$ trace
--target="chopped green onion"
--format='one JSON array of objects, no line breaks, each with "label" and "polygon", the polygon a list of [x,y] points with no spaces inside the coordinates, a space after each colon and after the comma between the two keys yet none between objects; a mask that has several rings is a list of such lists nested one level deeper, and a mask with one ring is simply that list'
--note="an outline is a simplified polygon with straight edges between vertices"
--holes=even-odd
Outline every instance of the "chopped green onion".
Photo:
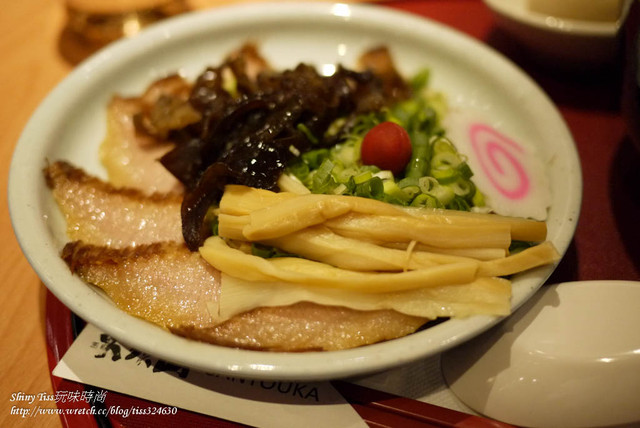
[{"label": "chopped green onion", "polygon": [[319,142],[318,137],[314,136],[310,129],[304,124],[303,123],[299,123],[296,125],[296,129],[300,131],[313,145],[317,145]]},{"label": "chopped green onion", "polygon": [[403,189],[403,188],[411,186],[419,186],[419,178],[415,177],[405,177],[397,182],[398,186],[399,187]]},{"label": "chopped green onion", "polygon": [[331,174],[334,165],[329,159],[325,159],[319,167],[315,172],[313,176],[312,183],[312,189],[314,193],[326,193],[335,187],[335,182]]},{"label": "chopped green onion", "polygon": [[438,151],[434,144],[433,151],[433,155],[431,159],[431,167],[448,167],[455,168],[462,163],[462,161],[457,153],[448,151]]},{"label": "chopped green onion", "polygon": [[298,179],[304,183],[309,175],[310,171],[309,166],[306,162],[302,161],[298,161],[289,165],[288,170],[291,174],[298,178]]},{"label": "chopped green onion", "polygon": [[475,191],[475,187],[471,181],[465,180],[459,180],[450,185],[450,186],[456,195],[464,198],[472,196],[473,192]]},{"label": "chopped green onion", "polygon": [[458,171],[454,168],[447,166],[442,166],[442,165],[435,168],[431,167],[431,174],[439,183],[444,184],[449,184],[458,180],[459,176]]},{"label": "chopped green onion", "polygon": [[412,153],[412,157],[405,171],[405,177],[414,177],[418,178],[428,175],[429,166],[430,148],[428,136],[422,133],[413,133],[415,134],[410,134],[413,148]]},{"label": "chopped green onion", "polygon": [[423,193],[429,193],[435,188],[439,186],[439,184],[437,180],[433,177],[426,176],[419,179],[418,180],[418,184],[420,188]]},{"label": "chopped green onion", "polygon": [[447,138],[441,137],[440,138],[434,139],[432,143],[434,152],[439,153],[447,152],[457,154],[457,152],[455,148]]},{"label": "chopped green onion", "polygon": [[411,198],[412,198],[419,194],[422,190],[419,184],[419,179],[412,177],[406,177],[397,183],[399,188]]},{"label": "chopped green onion", "polygon": [[459,173],[462,179],[466,180],[470,180],[473,175],[473,173],[471,169],[468,164],[464,160],[457,168]]},{"label": "chopped green onion", "polygon": [[472,198],[472,202],[473,206],[478,207],[484,207],[486,204],[485,199],[483,193],[476,189]]},{"label": "chopped green onion", "polygon": [[332,191],[333,194],[340,195],[345,194],[345,193],[348,189],[346,185],[343,183],[341,183],[337,185]]},{"label": "chopped green onion", "polygon": [[428,194],[424,193],[419,195],[412,201],[411,206],[414,207],[439,208],[443,208],[444,206],[435,196]]},{"label": "chopped green onion", "polygon": [[430,79],[430,74],[431,74],[429,69],[424,69],[414,75],[410,82],[411,89],[415,92],[419,92],[427,87]]},{"label": "chopped green onion", "polygon": [[454,200],[456,196],[454,192],[450,188],[446,186],[439,185],[432,190],[432,191],[428,193],[437,198],[442,204],[446,206]]},{"label": "chopped green onion", "polygon": [[251,253],[256,256],[267,259],[271,258],[282,257],[299,257],[294,254],[288,253],[274,247],[261,244],[257,243],[252,243],[251,248]]},{"label": "chopped green onion", "polygon": [[315,149],[317,150],[312,150],[305,153],[302,156],[303,161],[306,163],[311,170],[319,168],[319,167],[325,159],[329,158],[330,154],[328,149]]},{"label": "chopped green onion", "polygon": [[509,254],[512,255],[518,253],[535,245],[536,245],[536,243],[523,241],[513,240],[512,239],[509,249]]},{"label": "chopped green onion", "polygon": [[359,174],[355,176],[354,177],[354,182],[355,180],[356,185],[362,184],[372,179],[373,178],[373,174],[369,171],[365,171],[365,172]]},{"label": "chopped green onion", "polygon": [[455,196],[448,204],[445,204],[448,209],[463,211],[468,211],[470,210],[470,206],[468,202],[463,198],[459,196]]},{"label": "chopped green onion", "polygon": [[393,180],[394,178],[394,176],[392,172],[388,170],[383,170],[375,173],[374,175],[382,180]]},{"label": "chopped green onion", "polygon": [[411,201],[412,197],[401,189],[396,182],[390,180],[383,182],[383,187],[386,198],[385,200],[390,203],[395,203],[401,205],[406,205]]},{"label": "chopped green onion", "polygon": [[381,180],[376,177],[372,177],[371,179],[362,183],[356,185],[355,196],[365,197],[380,200],[384,200],[384,186]]},{"label": "chopped green onion", "polygon": [[[352,195],[376,199],[400,205],[468,210],[473,206],[485,206],[484,197],[471,181],[473,173],[465,157],[458,152],[455,146],[444,134],[444,130],[440,125],[440,119],[446,110],[445,100],[441,94],[428,90],[429,70],[424,70],[414,76],[410,83],[414,96],[391,107],[375,112],[337,119],[330,125],[323,138],[338,139],[338,143],[329,148],[318,148],[302,154],[287,167],[289,172],[298,178],[313,193]],[[396,176],[390,171],[381,171],[378,167],[362,164],[360,154],[362,141],[367,132],[383,121],[392,121],[403,127],[409,134],[412,146],[411,158],[404,171]],[[313,144],[323,144],[303,123],[297,127]]]}]

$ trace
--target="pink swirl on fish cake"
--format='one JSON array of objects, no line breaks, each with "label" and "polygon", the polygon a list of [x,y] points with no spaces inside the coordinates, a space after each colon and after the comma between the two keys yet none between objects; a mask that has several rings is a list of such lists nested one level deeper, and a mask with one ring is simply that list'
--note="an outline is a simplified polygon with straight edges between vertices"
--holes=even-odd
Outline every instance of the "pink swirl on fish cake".
[{"label": "pink swirl on fish cake", "polygon": [[504,196],[512,200],[519,200],[525,198],[531,191],[531,182],[528,172],[518,158],[526,154],[519,144],[485,124],[475,123],[470,126],[469,133],[471,145],[483,171],[493,186]]}]

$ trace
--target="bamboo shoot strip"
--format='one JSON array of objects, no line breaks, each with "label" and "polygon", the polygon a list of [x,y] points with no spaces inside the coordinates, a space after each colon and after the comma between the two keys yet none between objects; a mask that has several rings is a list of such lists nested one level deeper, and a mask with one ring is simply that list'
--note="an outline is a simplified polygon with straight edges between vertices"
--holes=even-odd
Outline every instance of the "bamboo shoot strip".
[{"label": "bamboo shoot strip", "polygon": [[365,239],[370,239],[389,242],[410,241],[415,240],[423,244],[441,248],[494,248],[507,249],[511,242],[509,224],[489,224],[451,225],[427,223],[418,218],[406,216],[370,216],[350,213],[346,215],[325,221],[325,225],[338,234]]},{"label": "bamboo shoot strip", "polygon": [[310,194],[284,200],[279,203],[254,211],[250,212],[251,222],[244,229],[243,233],[248,240],[254,241],[279,237],[312,226],[320,224],[329,219],[351,212],[375,215],[398,215],[403,216],[402,210],[390,204],[370,199],[351,196],[342,196]]},{"label": "bamboo shoot strip", "polygon": [[286,192],[282,192],[278,193],[267,190],[240,185],[227,185],[219,204],[220,213],[232,215],[247,215],[254,211],[279,203],[287,199],[297,198],[297,194]]},{"label": "bamboo shoot strip", "polygon": [[[441,248],[418,243],[413,249],[412,254],[429,253],[431,258],[438,254],[443,256],[433,259],[437,263],[449,262],[455,258],[467,258],[479,260],[491,260],[505,257],[508,251],[503,248]],[[249,223],[250,219],[248,215],[238,215],[218,214],[218,235],[224,238],[242,241],[246,240],[242,229]],[[310,236],[305,229],[282,237],[258,241],[266,245],[271,245],[287,252],[318,260],[317,255],[312,257],[310,252],[303,247],[298,251],[294,246],[302,246],[299,242],[304,235],[308,240]],[[398,242],[392,242],[373,239],[363,239],[362,234],[358,229],[352,233],[342,228],[339,235],[333,231],[333,239],[348,239],[373,246],[379,251],[387,249],[392,249],[406,254],[410,241]],[[334,257],[339,259],[343,258],[343,254],[328,254],[326,259]],[[317,245],[319,237],[314,238],[315,244],[308,241],[308,245]],[[327,262],[337,266],[346,267],[335,263]],[[314,226],[307,229],[314,229],[321,226]],[[387,269],[380,266],[381,271]],[[338,242],[331,245],[339,246]],[[409,269],[415,268],[411,265]],[[288,242],[289,238],[293,242]]]},{"label": "bamboo shoot strip", "polygon": [[[509,224],[511,231],[511,239],[532,242],[543,242],[546,238],[546,223],[534,220],[490,214],[427,208],[404,208],[394,206],[378,201],[350,196],[332,195],[298,195],[286,192],[279,193],[237,185],[228,185],[220,204],[220,214],[246,215],[264,209],[268,211],[256,215],[256,222],[261,217],[264,223],[260,225],[256,224],[248,228],[248,234],[259,233],[257,229],[271,227],[265,222],[278,220],[277,216],[286,209],[301,210],[298,216],[294,211],[287,212],[285,217],[301,217],[307,214],[314,214],[302,223],[294,222],[296,228],[301,228],[305,225],[319,224],[327,216],[334,217],[340,213],[351,212],[391,215],[405,215],[423,219],[427,222],[437,224],[461,225],[496,224]],[[283,207],[282,201],[288,201]],[[293,227],[289,224],[281,227]],[[351,207],[348,211],[345,204]]]},{"label": "bamboo shoot strip", "polygon": [[218,217],[218,235],[224,238],[238,240],[246,240],[243,233],[244,227],[248,225],[250,221],[249,215],[241,215],[219,214]]},{"label": "bamboo shoot strip", "polygon": [[266,259],[251,255],[230,247],[222,238],[213,236],[207,239],[199,252],[209,263],[222,272],[240,279],[252,281],[277,282],[279,281],[306,285],[372,293],[409,290],[418,288],[469,283],[475,280],[478,267],[478,262],[463,262],[446,264],[423,269],[395,273],[355,272],[300,258],[291,258],[287,257]]},{"label": "bamboo shoot strip", "polygon": [[303,301],[309,301],[325,305],[340,306],[358,310],[369,310],[392,309],[405,314],[432,319],[440,317],[463,317],[480,314],[495,315],[506,315],[510,313],[511,282],[501,278],[480,278],[467,284],[422,288],[398,292],[372,293],[333,289],[324,287],[312,287],[299,284],[276,282],[261,284],[236,278],[223,274],[219,310],[213,311],[217,322],[221,322],[237,314],[251,310],[257,307],[274,306],[284,306]]},{"label": "bamboo shoot strip", "polygon": [[274,239],[261,242],[302,257],[345,269],[360,271],[396,271],[420,269],[447,263],[466,262],[476,262],[472,259],[432,253],[387,248],[365,241],[344,237],[336,234],[326,227],[317,226]]},{"label": "bamboo shoot strip", "polygon": [[[512,233],[512,239],[531,242],[540,242],[546,239],[547,228],[545,222],[517,217],[511,217],[495,214],[461,211],[424,207],[420,208],[402,207],[397,207],[398,211],[412,216],[426,218],[430,221],[449,224],[466,224],[476,222],[505,222],[511,225]],[[300,195],[288,192],[276,192],[239,185],[228,185],[225,190],[225,194],[220,204],[220,211],[225,214],[244,215],[267,206],[276,204],[286,199],[293,199]],[[326,197],[339,199],[350,198],[349,196],[339,196],[325,195]],[[377,201],[372,201],[376,206],[384,203]]]},{"label": "bamboo shoot strip", "polygon": [[[508,250],[497,248],[440,248],[417,243],[412,250],[415,252],[421,252],[436,253],[446,255],[470,258],[483,261],[486,260],[491,260],[506,257]],[[407,249],[410,243],[406,242],[386,242],[373,240],[371,242],[385,247],[403,250]],[[349,236],[349,233],[343,233],[343,236]]]},{"label": "bamboo shoot strip", "polygon": [[547,231],[547,227],[545,222],[517,217],[511,217],[495,214],[428,208],[403,208],[403,211],[413,216],[421,218],[429,218],[435,221],[446,222],[450,224],[471,224],[494,223],[507,223],[511,228],[511,236],[512,240],[516,240],[530,242],[541,242],[546,239]]},{"label": "bamboo shoot strip", "polygon": [[555,248],[552,243],[548,241],[526,249],[518,253],[509,256],[505,258],[481,262],[478,275],[483,276],[501,276],[510,275],[540,266],[556,262],[560,259],[560,255]]}]

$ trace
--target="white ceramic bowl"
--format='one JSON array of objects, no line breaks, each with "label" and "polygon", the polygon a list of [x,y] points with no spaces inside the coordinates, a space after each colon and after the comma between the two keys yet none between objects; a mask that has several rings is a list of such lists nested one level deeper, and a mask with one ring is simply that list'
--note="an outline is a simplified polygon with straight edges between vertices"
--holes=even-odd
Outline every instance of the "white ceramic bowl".
[{"label": "white ceramic bowl", "polygon": [[560,284],[546,287],[524,305],[515,314],[495,328],[444,354],[442,358],[443,373],[451,389],[463,402],[476,411],[494,419],[521,426],[579,428],[614,426],[640,426],[640,300],[640,283],[624,281],[586,281]]},{"label": "white ceramic bowl", "polygon": [[[106,103],[114,93],[137,95],[153,80],[177,70],[192,79],[249,38],[258,41],[264,55],[277,67],[292,67],[303,61],[318,65],[342,63],[351,66],[362,51],[379,43],[389,45],[402,72],[408,74],[428,66],[432,71],[432,87],[445,92],[454,106],[479,111],[501,132],[535,143],[551,182],[552,199],[548,219],[548,237],[562,254],[569,245],[578,219],[582,187],[580,166],[573,139],[557,110],[536,84],[518,68],[484,45],[442,25],[418,17],[379,7],[324,3],[252,4],[179,16],[144,31],[138,37],[113,44],[79,66],[48,96],[29,122],[15,150],[10,172],[9,203],[14,229],[24,253],[46,286],[72,311],[124,343],[164,359],[209,372],[266,379],[328,379],[371,372],[406,363],[444,350],[484,331],[499,320],[495,317],[478,317],[448,321],[427,330],[400,339],[347,351],[297,354],[255,352],[219,347],[184,339],[124,313],[71,273],[58,254],[66,240],[64,224],[41,174],[45,159],[65,159],[101,176],[105,176],[96,152],[105,132],[104,116]],[[513,283],[513,308],[518,307],[540,287],[555,267],[547,266],[516,276]]]},{"label": "white ceramic bowl", "polygon": [[554,68],[562,67],[572,69],[585,67],[590,69],[610,65],[620,52],[620,31],[629,10],[631,1],[625,0],[622,7],[622,12],[619,19],[614,21],[593,21],[570,19],[554,16],[532,10],[528,5],[528,0],[484,0],[496,15],[498,24],[529,50],[535,59]]}]

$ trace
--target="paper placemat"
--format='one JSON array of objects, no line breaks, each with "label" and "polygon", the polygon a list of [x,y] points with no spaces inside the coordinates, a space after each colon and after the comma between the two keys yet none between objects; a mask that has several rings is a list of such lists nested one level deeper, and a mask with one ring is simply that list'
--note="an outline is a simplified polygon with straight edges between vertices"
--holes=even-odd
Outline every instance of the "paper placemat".
[{"label": "paper placemat", "polygon": [[[366,427],[367,425],[353,408],[329,382],[259,381],[205,373],[172,364],[125,346],[88,323],[52,372],[55,376],[136,397],[165,406],[153,410],[159,413],[175,411],[175,407],[243,424],[265,427]],[[348,380],[355,384],[470,414],[476,414],[458,401],[445,384],[440,371],[440,356],[438,355],[415,363],[373,375]]]}]

